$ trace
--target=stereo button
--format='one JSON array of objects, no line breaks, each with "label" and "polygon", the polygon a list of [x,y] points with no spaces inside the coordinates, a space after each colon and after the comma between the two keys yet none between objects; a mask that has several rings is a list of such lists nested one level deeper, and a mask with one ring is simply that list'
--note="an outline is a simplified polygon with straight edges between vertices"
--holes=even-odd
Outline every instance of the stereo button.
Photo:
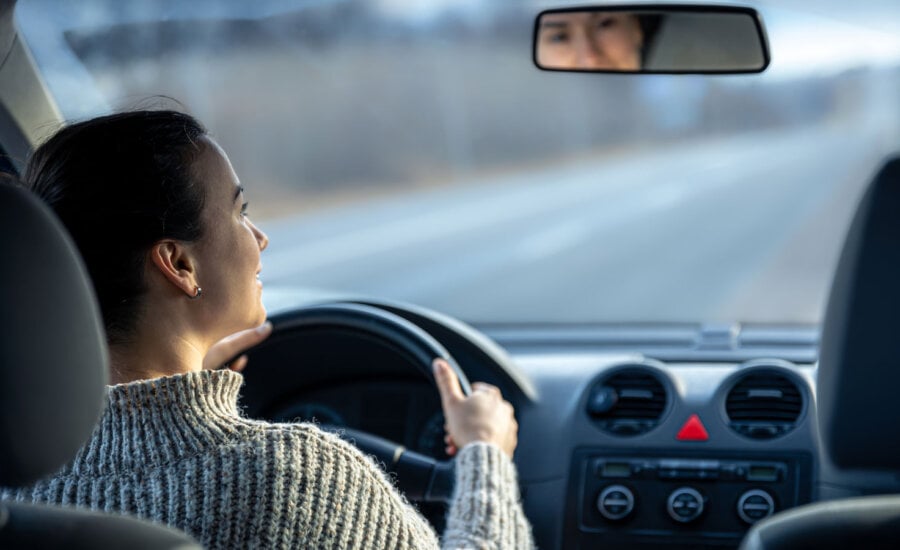
[{"label": "stereo button", "polygon": [[702,513],[704,508],[703,497],[697,490],[689,487],[682,487],[672,492],[668,499],[667,506],[667,510],[671,518],[681,523],[688,523],[698,518]]},{"label": "stereo button", "polygon": [[622,485],[611,485],[603,490],[600,494],[597,500],[597,508],[601,515],[607,519],[615,521],[623,519],[629,515],[634,509],[634,495],[628,488]]},{"label": "stereo button", "polygon": [[752,524],[773,514],[775,509],[774,500],[767,492],[759,489],[756,489],[745,492],[738,501],[737,510],[739,517],[748,524]]}]

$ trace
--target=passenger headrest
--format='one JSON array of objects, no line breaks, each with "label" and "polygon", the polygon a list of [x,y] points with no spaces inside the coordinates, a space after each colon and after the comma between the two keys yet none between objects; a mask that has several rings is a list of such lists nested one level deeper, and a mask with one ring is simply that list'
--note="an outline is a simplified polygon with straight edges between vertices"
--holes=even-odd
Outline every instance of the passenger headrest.
[{"label": "passenger headrest", "polygon": [[27,190],[0,182],[0,372],[0,486],[24,485],[53,473],[71,459],[91,434],[105,402],[108,360],[105,338],[95,297],[79,255],[64,229],[47,207]]},{"label": "passenger headrest", "polygon": [[833,282],[822,333],[818,378],[818,411],[821,433],[826,450],[836,465],[845,468],[900,469],[900,159],[893,159],[882,168],[862,199],[848,233]]}]

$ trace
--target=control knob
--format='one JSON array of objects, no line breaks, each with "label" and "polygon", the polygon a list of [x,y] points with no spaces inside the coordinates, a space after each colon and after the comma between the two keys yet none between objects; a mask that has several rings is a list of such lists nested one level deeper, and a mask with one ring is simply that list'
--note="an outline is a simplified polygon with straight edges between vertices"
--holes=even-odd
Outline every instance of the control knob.
[{"label": "control knob", "polygon": [[687,523],[695,520],[702,514],[704,507],[703,496],[695,489],[688,487],[681,487],[672,492],[669,497],[667,503],[667,510],[671,518],[681,523]]},{"label": "control knob", "polygon": [[598,497],[597,502],[597,506],[598,510],[602,516],[609,520],[615,521],[623,519],[629,515],[634,509],[634,496],[631,490],[622,485],[612,485],[605,488]]},{"label": "control knob", "polygon": [[748,524],[752,524],[773,514],[775,509],[775,504],[773,498],[766,491],[759,489],[746,491],[740,498],[737,505],[737,512],[740,518]]}]

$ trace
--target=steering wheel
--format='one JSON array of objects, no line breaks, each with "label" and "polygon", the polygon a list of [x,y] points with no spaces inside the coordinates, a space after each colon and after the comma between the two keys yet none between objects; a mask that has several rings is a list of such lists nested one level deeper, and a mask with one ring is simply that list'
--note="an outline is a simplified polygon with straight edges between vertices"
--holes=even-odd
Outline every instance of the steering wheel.
[{"label": "steering wheel", "polygon": [[[271,317],[273,331],[267,340],[247,352],[251,366],[255,358],[269,354],[266,363],[271,363],[281,347],[303,335],[325,330],[352,334],[378,343],[401,355],[416,366],[436,388],[432,367],[433,359],[443,358],[456,373],[463,393],[468,396],[471,392],[469,381],[455,360],[441,344],[421,328],[397,315],[375,307],[353,303],[334,303],[303,308]],[[410,450],[392,441],[358,430],[341,428],[339,435],[383,463],[388,471],[396,474],[398,487],[411,501],[448,503],[454,488],[453,461],[442,461]],[[277,379],[284,375],[284,370],[250,368],[245,371],[245,399],[257,386],[278,384]]]}]

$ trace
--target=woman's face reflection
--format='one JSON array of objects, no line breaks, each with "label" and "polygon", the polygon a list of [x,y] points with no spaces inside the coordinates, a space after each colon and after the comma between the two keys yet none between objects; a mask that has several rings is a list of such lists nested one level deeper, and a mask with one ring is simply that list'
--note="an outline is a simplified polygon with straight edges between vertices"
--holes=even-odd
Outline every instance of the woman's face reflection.
[{"label": "woman's face reflection", "polygon": [[634,14],[622,12],[571,12],[545,14],[540,21],[538,41],[538,64],[545,68],[599,70],[638,71],[641,67],[641,53],[644,39],[638,17]]}]

